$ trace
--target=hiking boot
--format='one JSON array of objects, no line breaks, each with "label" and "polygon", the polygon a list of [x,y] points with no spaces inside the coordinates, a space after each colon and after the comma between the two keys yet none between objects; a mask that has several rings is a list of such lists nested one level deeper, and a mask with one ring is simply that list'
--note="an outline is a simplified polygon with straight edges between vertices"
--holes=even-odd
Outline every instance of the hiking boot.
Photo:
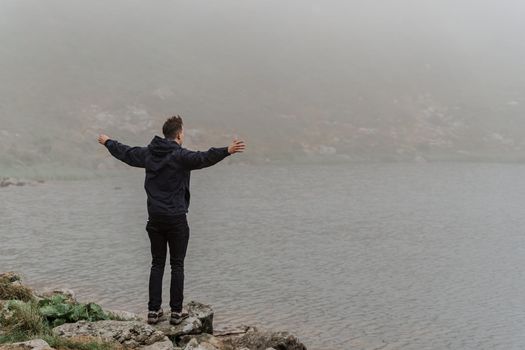
[{"label": "hiking boot", "polygon": [[170,324],[175,325],[176,325],[181,323],[183,319],[187,318],[189,314],[187,310],[184,309],[180,312],[171,311]]},{"label": "hiking boot", "polygon": [[149,324],[157,324],[162,316],[163,316],[163,311],[161,307],[158,311],[148,311],[147,322]]}]

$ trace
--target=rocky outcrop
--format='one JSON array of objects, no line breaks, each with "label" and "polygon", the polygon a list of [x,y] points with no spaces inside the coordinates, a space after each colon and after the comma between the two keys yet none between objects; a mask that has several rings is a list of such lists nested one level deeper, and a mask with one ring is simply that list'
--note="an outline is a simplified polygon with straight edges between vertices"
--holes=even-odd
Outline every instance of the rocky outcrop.
[{"label": "rocky outcrop", "polygon": [[[133,348],[144,347],[150,350],[161,350],[168,349],[173,346],[172,341],[179,343],[182,336],[193,335],[208,335],[212,338],[213,328],[213,310],[211,306],[193,301],[184,306],[188,311],[189,315],[179,325],[170,325],[167,316],[158,324],[153,326],[145,324],[142,320],[137,320],[138,316],[133,314],[113,311],[107,313],[120,320],[90,322],[82,321],[75,323],[65,324],[53,329],[54,333],[59,336],[68,338],[81,337],[93,337],[100,338],[108,342],[117,342],[125,346]],[[188,338],[182,343],[185,345],[193,338]],[[125,321],[126,318],[131,318],[131,320]]]},{"label": "rocky outcrop", "polygon": [[[300,342],[298,338],[286,332],[263,331],[253,327],[243,327],[234,329],[230,331],[219,331],[215,335],[205,332],[202,326],[208,322],[213,313],[211,307],[195,302],[187,308],[191,315],[178,326],[170,326],[166,320],[157,325],[152,326],[136,321],[106,321],[90,322],[82,321],[72,324],[67,324],[54,328],[53,332],[58,336],[70,338],[81,337],[93,337],[101,339],[107,342],[117,342],[129,348],[138,348],[150,350],[239,350],[243,349],[256,350],[306,350],[305,345]],[[198,309],[200,313],[194,311]]]},{"label": "rocky outcrop", "polygon": [[[245,326],[224,330],[214,330],[213,325],[214,312],[212,306],[192,301],[183,306],[190,313],[179,325],[170,325],[167,316],[158,324],[153,326],[145,323],[143,319],[137,315],[123,311],[104,310],[102,321],[84,321],[90,318],[74,323],[66,323],[54,328],[52,332],[56,336],[73,340],[80,339],[91,339],[100,340],[114,345],[118,348],[124,348],[146,350],[306,350],[305,346],[294,336],[286,332],[261,331],[253,327]],[[27,295],[20,293],[17,288],[27,288],[23,291],[29,294],[30,303],[44,304],[59,295],[60,307],[76,307],[80,304],[76,301],[74,292],[66,289],[52,289],[44,292],[36,293],[22,285],[20,275],[13,273],[0,274],[0,286],[4,287],[2,295],[10,296],[9,300],[15,299],[22,304]],[[34,340],[33,341],[0,346],[0,349],[13,350],[44,350],[51,349],[44,340]],[[41,315],[40,322],[49,316],[39,308]],[[10,331],[0,323],[0,333]],[[0,309],[7,312],[11,303],[7,303]],[[62,322],[69,322],[79,320],[71,318],[64,318]],[[111,320],[107,320],[109,314]]]},{"label": "rocky outcrop", "polygon": [[67,338],[82,337],[93,337],[101,339],[107,342],[116,342],[130,348],[138,348],[142,346],[152,345],[157,342],[162,342],[169,341],[165,334],[157,330],[151,326],[145,323],[136,321],[120,321],[106,320],[94,322],[80,321],[76,323],[71,323],[62,325],[53,329],[53,333],[58,336]]}]

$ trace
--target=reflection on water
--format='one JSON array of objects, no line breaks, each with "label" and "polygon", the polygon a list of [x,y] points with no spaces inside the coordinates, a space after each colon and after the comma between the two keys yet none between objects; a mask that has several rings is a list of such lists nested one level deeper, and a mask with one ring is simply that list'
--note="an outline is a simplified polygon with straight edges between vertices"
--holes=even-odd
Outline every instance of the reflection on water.
[{"label": "reflection on water", "polygon": [[[258,166],[230,166],[222,164],[213,168],[192,172],[192,202],[189,219],[191,229],[186,266],[186,300],[194,299],[214,305],[217,326],[246,323],[294,332],[312,349],[517,349],[525,346],[525,281],[523,274],[525,263],[525,242],[523,238],[525,190],[525,166],[517,165],[435,164],[411,165],[403,164]],[[76,290],[81,300],[93,299],[107,307],[142,312],[146,309],[149,245],[145,229],[146,216],[142,172],[131,168],[123,177],[81,181],[54,182],[33,186],[1,189],[0,270],[20,270],[34,286],[63,286]]]}]

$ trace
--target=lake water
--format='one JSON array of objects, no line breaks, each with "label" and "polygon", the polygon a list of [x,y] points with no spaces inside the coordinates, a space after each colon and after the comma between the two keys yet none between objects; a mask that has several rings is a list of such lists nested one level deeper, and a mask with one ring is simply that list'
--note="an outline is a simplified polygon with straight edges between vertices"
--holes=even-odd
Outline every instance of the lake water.
[{"label": "lake water", "polygon": [[[309,349],[525,349],[525,166],[508,164],[459,164],[262,165],[258,166],[222,164],[192,173],[192,199],[189,217],[191,231],[186,264],[185,301],[196,300],[214,305],[216,327],[251,323],[259,327],[288,330],[298,335]],[[146,309],[150,252],[145,226],[146,218],[142,170],[130,168],[123,176],[91,180],[52,182],[32,186],[0,188],[0,271],[13,270],[22,272],[30,284],[36,287],[57,286],[75,289],[81,301],[95,300],[106,307],[141,312]],[[168,286],[165,282],[164,305],[167,309]],[[170,277],[167,265],[165,281]]]}]

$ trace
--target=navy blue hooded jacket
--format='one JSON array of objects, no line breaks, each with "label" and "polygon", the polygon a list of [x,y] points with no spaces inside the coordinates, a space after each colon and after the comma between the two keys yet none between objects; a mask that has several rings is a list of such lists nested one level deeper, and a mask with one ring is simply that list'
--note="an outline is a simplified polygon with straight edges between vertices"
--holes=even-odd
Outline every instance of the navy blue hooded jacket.
[{"label": "navy blue hooded jacket", "polygon": [[115,140],[107,140],[105,146],[114,157],[133,167],[145,168],[146,173],[145,180],[145,188],[147,195],[148,216],[163,218],[187,213],[190,202],[190,174],[191,170],[212,166],[230,155],[227,147],[217,148],[212,148],[204,152],[187,150],[174,141],[155,136],[147,147],[132,147],[122,144]]}]

